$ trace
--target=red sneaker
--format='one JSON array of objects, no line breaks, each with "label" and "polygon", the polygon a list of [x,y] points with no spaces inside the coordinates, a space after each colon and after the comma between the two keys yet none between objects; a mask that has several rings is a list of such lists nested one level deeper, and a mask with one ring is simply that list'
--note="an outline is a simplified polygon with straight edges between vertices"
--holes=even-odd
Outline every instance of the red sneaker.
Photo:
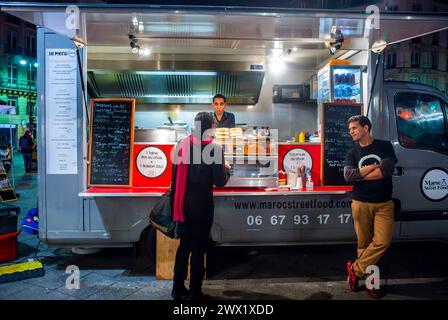
[{"label": "red sneaker", "polygon": [[[378,289],[373,288],[371,289],[366,289],[367,293],[370,297],[374,299],[378,299],[382,298],[384,294],[384,290],[380,289],[382,288]],[[372,279],[372,286],[374,283],[374,279]]]},{"label": "red sneaker", "polygon": [[352,267],[352,263],[351,261],[347,261],[346,265],[348,277],[347,280],[349,289],[354,292],[358,291],[359,287],[359,277],[356,276],[354,271]]}]

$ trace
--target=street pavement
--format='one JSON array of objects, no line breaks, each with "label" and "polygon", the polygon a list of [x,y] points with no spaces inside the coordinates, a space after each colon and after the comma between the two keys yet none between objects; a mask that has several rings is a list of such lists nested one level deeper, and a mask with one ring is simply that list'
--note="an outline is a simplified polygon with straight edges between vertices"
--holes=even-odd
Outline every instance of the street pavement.
[{"label": "street pavement", "polygon": [[[279,247],[232,247],[214,248],[208,255],[208,279],[204,282],[203,291],[212,296],[212,299],[235,300],[358,300],[369,299],[364,289],[356,293],[348,291],[346,283],[345,261],[353,257],[356,248],[355,244],[340,245],[289,246]],[[135,259],[135,252],[133,248],[105,249],[97,253],[88,255],[74,255],[70,249],[49,248],[36,237],[22,231],[18,238],[18,261],[24,261],[37,256],[44,264],[46,273],[44,277],[0,284],[0,300],[170,300],[171,281],[156,280],[153,271],[148,265],[148,260]],[[387,283],[388,292],[383,299],[448,299],[448,247],[447,243],[431,242],[394,243],[382,260],[380,267],[382,283]],[[24,173],[23,162],[20,154],[16,154],[14,166],[14,178],[15,190],[21,197],[14,204],[21,207],[20,223],[28,210],[35,207],[37,203],[37,173]],[[65,285],[70,274],[66,273],[66,268],[73,265],[79,267],[80,273],[79,289],[70,289]]]}]

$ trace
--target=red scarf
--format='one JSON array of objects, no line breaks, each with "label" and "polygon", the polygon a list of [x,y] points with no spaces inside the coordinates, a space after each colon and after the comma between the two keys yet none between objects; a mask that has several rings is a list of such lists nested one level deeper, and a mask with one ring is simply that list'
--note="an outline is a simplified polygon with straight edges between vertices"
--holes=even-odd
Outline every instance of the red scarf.
[{"label": "red scarf", "polygon": [[212,140],[208,139],[200,141],[198,140],[192,134],[183,140],[181,147],[178,154],[178,159],[179,159],[177,167],[176,185],[174,197],[174,210],[173,221],[178,222],[185,222],[184,205],[184,199],[186,191],[187,178],[188,174],[188,164],[190,160],[190,143],[192,142],[197,145],[206,145],[212,142]]}]

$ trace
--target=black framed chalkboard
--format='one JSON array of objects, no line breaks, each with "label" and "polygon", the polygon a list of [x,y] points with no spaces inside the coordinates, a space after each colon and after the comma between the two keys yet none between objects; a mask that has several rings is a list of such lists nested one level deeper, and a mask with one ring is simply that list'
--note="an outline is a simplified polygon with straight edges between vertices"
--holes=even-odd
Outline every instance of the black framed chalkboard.
[{"label": "black framed chalkboard", "polygon": [[322,141],[323,145],[321,149],[322,165],[321,180],[322,178],[322,185],[347,185],[343,173],[344,160],[348,150],[353,147],[354,143],[349,133],[347,121],[352,116],[362,114],[362,104],[349,103],[324,103],[322,107]]},{"label": "black framed chalkboard", "polygon": [[134,135],[134,121],[135,99],[91,99],[91,115],[88,168],[88,186],[132,186],[132,159]]}]

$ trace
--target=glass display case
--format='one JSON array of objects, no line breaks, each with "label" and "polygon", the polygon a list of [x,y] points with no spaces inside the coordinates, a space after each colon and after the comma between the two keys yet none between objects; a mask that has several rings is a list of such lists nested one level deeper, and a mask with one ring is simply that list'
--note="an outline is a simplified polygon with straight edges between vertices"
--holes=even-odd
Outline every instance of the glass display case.
[{"label": "glass display case", "polygon": [[362,81],[362,66],[342,65],[330,65],[321,69],[318,73],[318,111],[318,128],[320,128],[321,120],[321,112],[322,104],[326,102],[353,103],[363,103],[363,95],[362,90],[363,86]]},{"label": "glass display case", "polygon": [[217,128],[215,132],[214,139],[215,143],[223,145],[225,159],[231,166],[231,176],[225,187],[232,188],[238,187],[247,188],[265,188],[278,186],[278,142],[276,136],[272,136],[272,131],[267,127],[247,129],[245,131],[240,127],[234,128]]},{"label": "glass display case", "polygon": [[229,188],[272,188],[278,186],[278,156],[272,154],[268,156],[266,155],[255,155],[233,154],[226,153],[224,156],[225,160],[229,162],[231,166],[230,174],[230,178],[226,185]]},{"label": "glass display case", "polygon": [[339,65],[335,66],[328,66],[320,70],[318,74],[318,82],[319,92],[318,97],[319,103],[330,102],[362,103],[362,73],[361,66]]},{"label": "glass display case", "polygon": [[278,187],[278,158],[277,154],[265,155],[253,155],[235,154],[225,153],[225,160],[229,162],[231,166],[231,170],[230,171],[231,175],[225,187],[263,188]]}]

